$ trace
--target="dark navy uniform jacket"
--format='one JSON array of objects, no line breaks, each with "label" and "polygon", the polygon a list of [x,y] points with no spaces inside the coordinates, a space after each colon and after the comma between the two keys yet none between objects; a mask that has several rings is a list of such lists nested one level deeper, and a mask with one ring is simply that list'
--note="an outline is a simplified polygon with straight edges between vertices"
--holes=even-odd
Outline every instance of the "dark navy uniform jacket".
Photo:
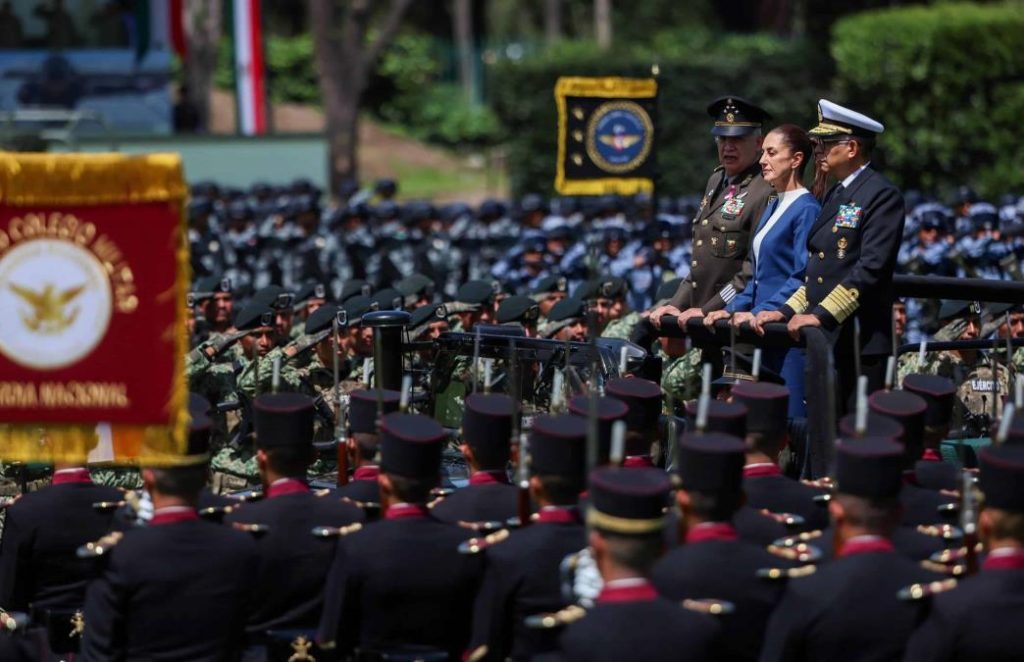
[{"label": "dark navy uniform jacket", "polygon": [[458,545],[473,534],[470,530],[436,520],[423,505],[399,504],[388,509],[384,519],[340,540],[329,574],[324,597],[324,608],[317,635],[320,645],[334,644],[342,656],[357,648],[381,651],[411,645],[431,647],[448,653],[450,659],[460,659],[469,642],[473,601],[481,575],[480,555],[460,554]]},{"label": "dark navy uniform jacket", "polygon": [[560,638],[561,659],[583,662],[617,662],[623,660],[642,660],[650,662],[701,662],[721,659],[718,644],[721,628],[712,617],[684,609],[679,603],[660,598],[649,582],[631,586],[611,586],[604,588],[597,598],[597,604],[581,619],[569,625]]},{"label": "dark navy uniform jacket", "polygon": [[833,330],[855,315],[860,321],[861,352],[870,355],[888,354],[891,350],[891,310],[894,296],[892,280],[905,219],[903,198],[898,189],[882,175],[869,166],[859,173],[848,188],[836,183],[827,193],[820,213],[809,234],[805,285],[793,295],[782,309],[788,316],[798,313],[809,313],[818,316],[826,330]]},{"label": "dark navy uniform jacket", "polygon": [[266,499],[241,506],[226,516],[225,523],[259,524],[267,526],[266,532],[255,536],[260,559],[258,574],[254,579],[255,591],[247,632],[256,641],[270,629],[314,629],[318,625],[327,574],[335,553],[335,538],[322,539],[312,536],[312,529],[319,526],[342,527],[365,520],[362,511],[355,506],[330,497],[317,497],[300,481],[284,480],[269,486]]},{"label": "dark navy uniform jacket", "polygon": [[908,662],[944,662],[984,660],[988,662],[1008,662],[1021,659],[1022,652],[1019,628],[1024,621],[1024,553],[1018,550],[1004,554],[997,552],[986,559],[979,574],[962,581],[954,590],[934,596],[929,616],[911,639],[904,659]]},{"label": "dark navy uniform jacket", "polygon": [[109,531],[113,512],[98,512],[92,505],[97,502],[122,500],[124,494],[115,488],[93,485],[86,469],[55,473],[52,485],[24,495],[6,509],[6,518],[0,543],[0,608],[10,611],[27,611],[30,604],[36,607],[80,607],[83,603],[87,582],[96,574],[93,561],[79,559],[75,554],[78,547],[98,539]]},{"label": "dark navy uniform jacket", "polygon": [[901,589],[913,584],[941,580],[941,576],[924,570],[914,562],[896,553],[887,539],[864,537],[848,541],[837,559],[820,567],[816,573],[789,581],[784,597],[769,622],[761,658],[762,662],[837,660],[852,662],[900,659],[908,639],[922,617],[922,603],[902,600],[898,597]]},{"label": "dark navy uniform jacket", "polygon": [[[334,496],[350,500],[364,509],[367,514],[367,520],[375,520],[379,514],[380,491],[377,479],[379,468],[370,464],[356,469],[352,480],[345,485],[337,488],[334,492]],[[373,504],[368,508],[362,504]]]},{"label": "dark navy uniform jacket", "polygon": [[672,600],[695,599],[724,600],[735,604],[735,613],[721,618],[724,629],[722,659],[737,660],[756,660],[768,618],[783,594],[784,583],[758,578],[757,571],[763,569],[793,567],[793,563],[771,554],[762,547],[740,539],[735,529],[727,523],[707,523],[688,532],[686,543],[672,550],[655,565],[651,578],[660,594]]},{"label": "dark navy uniform jacket", "polygon": [[208,661],[230,659],[240,651],[258,564],[257,546],[248,534],[200,519],[194,510],[176,509],[172,511],[157,511],[147,527],[128,530],[121,541],[110,551],[106,566],[87,591],[85,610],[86,625],[79,660],[120,660],[169,659]]},{"label": "dark navy uniform jacket", "polygon": [[443,521],[455,523],[460,522],[499,522],[504,523],[518,514],[518,489],[509,483],[506,476],[489,472],[477,472],[470,477],[470,484],[456,491],[435,504],[431,509],[434,516]]},{"label": "dark navy uniform jacket", "polygon": [[527,628],[523,622],[527,616],[558,611],[571,603],[563,595],[561,566],[566,557],[584,549],[587,544],[585,528],[577,510],[568,508],[549,508],[540,510],[530,525],[512,533],[510,538],[486,549],[484,580],[474,608],[473,648],[487,644],[489,652],[488,659],[503,660],[510,657],[515,660],[529,660],[533,655],[554,650],[557,646],[557,632]]}]

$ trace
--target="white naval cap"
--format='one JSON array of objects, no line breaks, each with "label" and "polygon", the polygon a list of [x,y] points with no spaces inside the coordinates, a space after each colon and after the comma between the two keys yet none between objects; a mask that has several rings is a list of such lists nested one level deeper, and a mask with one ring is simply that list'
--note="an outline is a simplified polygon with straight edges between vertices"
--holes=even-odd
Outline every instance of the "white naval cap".
[{"label": "white naval cap", "polygon": [[844,107],[825,99],[820,99],[818,103],[819,124],[808,132],[813,136],[828,136],[851,135],[872,136],[884,132],[884,126],[875,120],[863,114]]}]

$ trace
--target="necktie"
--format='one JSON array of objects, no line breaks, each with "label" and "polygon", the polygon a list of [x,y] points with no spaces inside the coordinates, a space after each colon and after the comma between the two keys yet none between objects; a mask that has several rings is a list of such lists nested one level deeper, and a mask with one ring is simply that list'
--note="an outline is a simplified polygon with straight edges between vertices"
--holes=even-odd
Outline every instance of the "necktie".
[{"label": "necktie", "polygon": [[736,194],[737,188],[736,184],[730,184],[727,189],[726,196],[725,195],[726,200],[731,199]]}]

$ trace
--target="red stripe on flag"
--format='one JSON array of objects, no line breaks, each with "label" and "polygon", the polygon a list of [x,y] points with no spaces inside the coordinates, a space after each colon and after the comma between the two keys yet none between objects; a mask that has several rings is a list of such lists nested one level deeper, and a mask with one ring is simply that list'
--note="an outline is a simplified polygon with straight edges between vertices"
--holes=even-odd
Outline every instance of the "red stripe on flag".
[{"label": "red stripe on flag", "polygon": [[265,72],[264,57],[262,43],[262,27],[261,0],[249,0],[250,6],[251,70],[253,96],[254,134],[265,134],[266,128]]},{"label": "red stripe on flag", "polygon": [[175,53],[184,58],[187,53],[187,41],[183,24],[183,0],[170,0],[168,11],[169,14],[168,18],[170,29],[170,39]]}]

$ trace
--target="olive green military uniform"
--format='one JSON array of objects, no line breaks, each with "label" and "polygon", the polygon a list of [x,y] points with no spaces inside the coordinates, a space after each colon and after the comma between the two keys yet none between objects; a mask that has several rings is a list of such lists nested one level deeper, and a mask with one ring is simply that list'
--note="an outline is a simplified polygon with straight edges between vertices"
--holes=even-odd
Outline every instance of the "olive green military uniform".
[{"label": "olive green military uniform", "polygon": [[642,320],[640,313],[634,311],[629,313],[618,319],[613,320],[608,323],[600,337],[617,339],[628,340],[636,324]]},{"label": "olive green military uniform", "polygon": [[753,234],[773,191],[760,175],[760,165],[756,162],[729,181],[722,166],[717,167],[709,179],[698,213],[693,222],[692,260],[690,274],[680,285],[670,304],[681,310],[699,306],[706,313],[724,308],[744,288],[753,271],[748,255]]}]

